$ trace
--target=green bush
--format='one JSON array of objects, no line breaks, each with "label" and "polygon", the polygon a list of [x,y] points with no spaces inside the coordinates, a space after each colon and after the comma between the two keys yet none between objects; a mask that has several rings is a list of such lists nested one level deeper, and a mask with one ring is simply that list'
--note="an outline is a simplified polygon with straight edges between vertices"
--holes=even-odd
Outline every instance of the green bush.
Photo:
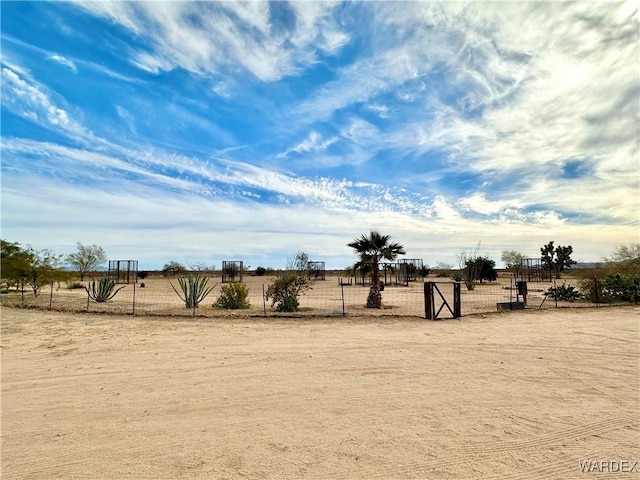
[{"label": "green bush", "polygon": [[249,293],[248,287],[243,282],[232,282],[234,283],[223,285],[221,288],[221,293],[214,304],[214,307],[217,307],[227,309],[243,309],[250,308],[250,303],[247,298]]},{"label": "green bush", "polygon": [[561,301],[569,301],[571,302],[580,299],[582,295],[575,287],[571,285],[564,284],[560,286],[550,287],[545,293],[546,295],[554,299]]},{"label": "green bush", "polygon": [[67,282],[67,288],[71,290],[72,289],[79,289],[84,288],[84,286],[81,282],[75,281],[71,281]]},{"label": "green bush", "polygon": [[256,277],[257,276],[264,276],[266,273],[266,268],[262,267],[263,266],[258,266],[255,270]]},{"label": "green bush", "polygon": [[603,278],[584,278],[580,287],[586,292],[589,299],[594,302],[610,303],[623,302],[634,302],[638,293],[638,286],[640,283],[640,277],[633,275],[628,275],[617,273],[611,273]]},{"label": "green bush", "polygon": [[286,272],[277,278],[269,286],[265,294],[267,300],[272,298],[272,306],[275,306],[277,312],[296,312],[299,308],[299,296],[307,290],[311,288],[309,278],[299,275],[295,272]]}]

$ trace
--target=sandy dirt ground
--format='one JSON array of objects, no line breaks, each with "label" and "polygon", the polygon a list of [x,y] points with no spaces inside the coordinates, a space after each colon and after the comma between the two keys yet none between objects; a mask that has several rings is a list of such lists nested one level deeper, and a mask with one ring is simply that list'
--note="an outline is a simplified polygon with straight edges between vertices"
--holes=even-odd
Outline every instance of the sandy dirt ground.
[{"label": "sandy dirt ground", "polygon": [[583,473],[580,462],[628,462],[627,469],[640,459],[640,328],[638,307],[510,312],[435,322],[416,318],[326,318],[293,319],[136,317],[62,313],[3,307],[2,312],[1,471],[3,479],[236,479],[360,479],[444,478],[448,479],[609,478],[639,477],[637,465],[633,472]]}]

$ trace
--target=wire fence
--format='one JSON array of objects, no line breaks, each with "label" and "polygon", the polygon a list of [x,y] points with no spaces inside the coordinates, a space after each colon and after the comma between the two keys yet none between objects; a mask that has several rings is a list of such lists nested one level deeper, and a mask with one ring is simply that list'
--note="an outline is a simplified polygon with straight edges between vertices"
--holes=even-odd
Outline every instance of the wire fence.
[{"label": "wire fence", "polygon": [[[148,278],[142,281],[117,286],[122,288],[113,299],[100,303],[91,299],[84,288],[89,282],[76,283],[74,288],[69,288],[64,284],[52,284],[44,288],[36,295],[26,289],[5,291],[0,295],[1,305],[39,308],[61,311],[140,315],[219,317],[232,316],[260,316],[264,317],[301,316],[400,316],[428,318],[425,283],[420,279],[405,285],[386,284],[383,293],[383,309],[365,308],[370,284],[353,278],[327,276],[325,280],[313,281],[311,289],[300,296],[299,311],[289,314],[278,312],[264,294],[275,277],[244,277],[244,283],[248,287],[250,308],[238,310],[227,310],[213,306],[223,286],[220,277],[211,276],[208,283],[215,288],[197,308],[187,308],[171,286],[180,291],[176,278]],[[555,298],[549,292],[557,291],[562,286],[564,294],[567,284],[559,281],[541,282],[528,282],[523,286],[512,277],[503,274],[494,282],[477,283],[471,291],[463,283],[459,289],[461,305],[458,314],[467,315],[509,310],[594,307],[608,305],[638,303],[638,286],[636,282],[630,294],[620,298],[607,296],[597,278],[593,279],[595,294],[588,295],[588,299],[579,296]],[[453,282],[446,278],[427,277],[426,282],[437,282],[439,293],[433,301],[433,310],[438,318],[454,317],[445,304],[453,302]]]}]

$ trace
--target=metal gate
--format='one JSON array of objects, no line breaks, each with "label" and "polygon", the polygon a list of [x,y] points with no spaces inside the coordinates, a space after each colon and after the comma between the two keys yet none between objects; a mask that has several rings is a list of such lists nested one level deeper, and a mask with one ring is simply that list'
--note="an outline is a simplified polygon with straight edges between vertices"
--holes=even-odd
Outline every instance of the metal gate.
[{"label": "metal gate", "polygon": [[457,282],[426,282],[424,285],[425,311],[425,318],[433,320],[448,318],[459,318],[461,315],[461,284]]}]

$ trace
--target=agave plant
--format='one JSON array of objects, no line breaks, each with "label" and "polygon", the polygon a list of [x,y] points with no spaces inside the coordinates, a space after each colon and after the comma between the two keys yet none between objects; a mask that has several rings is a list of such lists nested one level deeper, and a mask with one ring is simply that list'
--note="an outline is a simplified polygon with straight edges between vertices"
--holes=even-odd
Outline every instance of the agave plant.
[{"label": "agave plant", "polygon": [[98,283],[94,280],[87,286],[85,288],[90,298],[99,303],[105,302],[115,297],[115,295],[125,286],[115,289],[116,284],[114,280],[107,277],[102,277]]},{"label": "agave plant", "polygon": [[196,308],[216,286],[208,287],[208,278],[198,275],[189,275],[185,277],[178,277],[179,286],[181,291],[179,291],[170,283],[172,288],[184,303],[186,308]]}]

